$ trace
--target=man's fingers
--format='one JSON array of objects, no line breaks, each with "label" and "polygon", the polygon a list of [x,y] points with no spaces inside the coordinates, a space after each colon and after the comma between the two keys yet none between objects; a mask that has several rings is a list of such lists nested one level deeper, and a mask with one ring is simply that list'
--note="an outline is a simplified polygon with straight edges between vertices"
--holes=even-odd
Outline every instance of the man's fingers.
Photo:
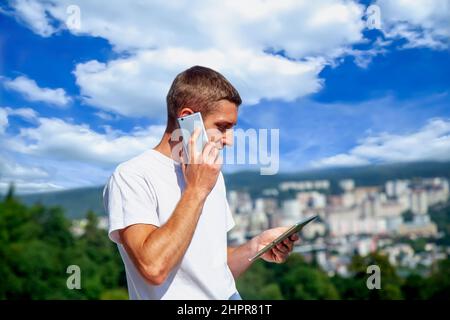
[{"label": "man's fingers", "polygon": [[278,250],[279,250],[283,253],[287,253],[289,249],[282,243],[278,243],[280,244],[276,244],[278,245],[276,246]]},{"label": "man's fingers", "polygon": [[221,160],[223,159],[218,159],[220,154],[219,150],[216,146],[216,142],[215,141],[214,136],[209,137],[208,142],[204,145],[203,150],[199,153],[196,148],[198,138],[201,133],[200,127],[195,129],[189,141],[189,147],[190,163],[195,163],[197,164],[202,163],[213,164],[217,164],[221,165]]},{"label": "man's fingers", "polygon": [[180,158],[180,163],[182,171],[184,177],[186,178],[186,170],[184,160],[182,155]]},{"label": "man's fingers", "polygon": [[211,142],[214,146],[210,153],[211,159],[212,160],[211,164],[213,164],[221,166],[223,162],[220,151],[217,147],[214,142]]},{"label": "man's fingers", "polygon": [[200,128],[195,128],[194,132],[193,133],[190,138],[189,143],[189,154],[190,162],[192,163],[196,163],[198,157],[198,153],[196,148],[197,140],[200,134]]},{"label": "man's fingers", "polygon": [[287,239],[286,238],[283,242],[283,245],[288,249],[286,250],[291,251],[293,247],[293,242],[291,240]]},{"label": "man's fingers", "polygon": [[210,155],[214,152],[215,146],[212,142],[208,142],[204,147],[202,154],[202,159],[204,163],[211,163],[213,162],[212,155]]},{"label": "man's fingers", "polygon": [[281,250],[276,247],[275,246],[272,250],[273,254],[275,259],[274,260],[279,263],[283,262],[287,257],[287,254],[282,252]]},{"label": "man's fingers", "polygon": [[211,150],[209,154],[210,155],[211,163],[214,163],[216,160],[219,154],[219,150],[217,148],[215,144],[212,145],[214,146]]},{"label": "man's fingers", "polygon": [[292,235],[291,235],[289,239],[292,241],[294,241],[294,242],[298,240],[299,238],[298,234],[294,234]]},{"label": "man's fingers", "polygon": [[196,141],[200,135],[201,130],[200,127],[196,127],[193,132],[192,135],[192,136]]}]

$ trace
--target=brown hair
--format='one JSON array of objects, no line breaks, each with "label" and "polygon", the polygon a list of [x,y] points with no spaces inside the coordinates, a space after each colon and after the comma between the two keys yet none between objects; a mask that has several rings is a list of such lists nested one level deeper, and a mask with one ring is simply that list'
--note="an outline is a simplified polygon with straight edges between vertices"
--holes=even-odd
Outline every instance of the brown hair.
[{"label": "brown hair", "polygon": [[172,131],[176,126],[176,120],[178,111],[184,107],[190,107],[195,112],[201,112],[203,117],[215,109],[216,103],[221,100],[227,100],[233,103],[238,107],[242,102],[241,98],[238,92],[228,80],[221,74],[209,68],[200,66],[194,66],[177,75],[170,88],[166,98],[168,119],[167,128]]}]

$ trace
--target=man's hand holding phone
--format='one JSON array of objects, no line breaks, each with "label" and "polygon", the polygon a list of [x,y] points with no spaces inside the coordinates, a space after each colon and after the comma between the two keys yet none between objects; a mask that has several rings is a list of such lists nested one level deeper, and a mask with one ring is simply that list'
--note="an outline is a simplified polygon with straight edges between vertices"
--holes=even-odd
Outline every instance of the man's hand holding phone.
[{"label": "man's hand holding phone", "polygon": [[[188,150],[189,154],[187,158],[189,163],[185,163],[185,157],[181,155],[181,165],[186,184],[186,188],[193,188],[200,196],[205,197],[208,195],[215,185],[222,166],[222,158],[213,138],[204,145],[202,152],[198,152],[196,147],[198,139],[201,133],[201,128],[196,128],[189,140],[188,145]],[[181,152],[185,152],[183,148]]]},{"label": "man's hand holding phone", "polygon": [[261,256],[266,261],[278,263],[284,262],[292,251],[294,242],[299,239],[298,233],[308,224],[317,218],[318,218],[318,215],[313,215],[302,220],[289,227],[283,227],[266,230],[252,240],[254,244],[253,247],[254,255],[248,260],[252,262]]},{"label": "man's hand holding phone", "polygon": [[[294,246],[294,242],[298,240],[299,238],[298,234],[294,234],[292,235],[276,245],[268,251],[261,255],[262,259],[268,262],[281,263],[285,262],[289,255],[292,251]],[[259,251],[271,243],[279,236],[285,232],[290,228],[288,227],[279,227],[275,228],[266,230],[252,239],[253,243],[254,253]]]}]

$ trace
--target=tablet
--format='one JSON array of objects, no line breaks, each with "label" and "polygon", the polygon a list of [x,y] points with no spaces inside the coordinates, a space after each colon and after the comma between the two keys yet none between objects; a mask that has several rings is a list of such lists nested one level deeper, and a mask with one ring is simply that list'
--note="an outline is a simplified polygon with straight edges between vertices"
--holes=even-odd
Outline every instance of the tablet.
[{"label": "tablet", "polygon": [[301,231],[305,225],[312,221],[318,217],[319,216],[315,215],[310,217],[309,217],[295,224],[282,234],[258,252],[256,255],[248,260],[252,262],[281,242],[292,235]]}]

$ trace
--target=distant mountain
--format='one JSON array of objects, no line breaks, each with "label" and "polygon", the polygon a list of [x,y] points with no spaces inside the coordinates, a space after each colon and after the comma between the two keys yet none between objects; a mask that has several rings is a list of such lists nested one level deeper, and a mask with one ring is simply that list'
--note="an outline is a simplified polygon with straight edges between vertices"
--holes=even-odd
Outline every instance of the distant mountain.
[{"label": "distant mountain", "polygon": [[105,213],[102,202],[102,191],[103,187],[91,187],[87,188],[80,188],[61,191],[41,193],[23,195],[18,197],[22,199],[27,204],[41,203],[47,206],[60,206],[64,208],[68,217],[71,218],[80,218],[86,215],[87,211],[91,210],[99,215],[105,215]]},{"label": "distant mountain", "polygon": [[450,162],[414,162],[410,163],[401,163],[372,165],[342,168],[334,168],[320,169],[301,171],[294,173],[282,173],[271,176],[262,176],[257,172],[244,171],[226,175],[225,178],[228,189],[233,189],[244,188],[252,194],[257,196],[263,189],[275,187],[280,183],[284,181],[307,180],[320,180],[325,179],[330,181],[332,194],[338,192],[338,181],[344,179],[354,179],[357,186],[381,185],[389,180],[396,179],[405,179],[434,177],[438,176],[450,179]]},{"label": "distant mountain", "polygon": [[[438,176],[450,179],[450,162],[422,162],[418,163],[408,163],[375,165],[346,168],[335,168],[311,170],[294,173],[282,173],[271,176],[261,176],[258,171],[246,171],[229,174],[225,174],[225,179],[228,190],[239,189],[243,189],[249,192],[254,196],[258,196],[264,188],[276,188],[280,182],[286,181],[326,179],[330,181],[332,194],[338,192],[337,182],[342,179],[350,178],[355,180],[356,186],[379,185],[384,184],[387,180],[396,179],[407,179],[425,177],[433,177]],[[63,191],[25,195],[19,197],[27,204],[31,204],[36,202],[40,202],[46,205],[58,205],[65,208],[68,216],[71,218],[77,218],[84,217],[88,210],[92,210],[101,216],[105,214],[102,202],[102,187],[91,187]]]}]

